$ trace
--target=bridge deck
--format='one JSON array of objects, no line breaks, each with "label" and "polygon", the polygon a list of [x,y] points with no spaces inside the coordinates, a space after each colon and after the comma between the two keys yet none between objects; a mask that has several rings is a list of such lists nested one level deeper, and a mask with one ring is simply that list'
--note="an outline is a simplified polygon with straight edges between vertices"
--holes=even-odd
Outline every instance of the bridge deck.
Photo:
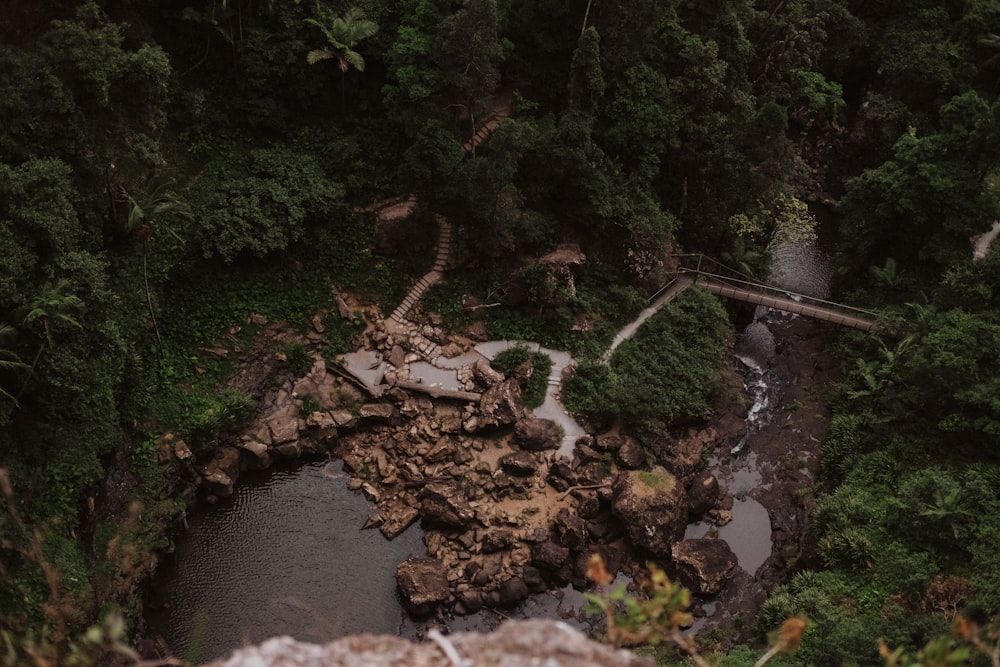
[{"label": "bridge deck", "polygon": [[743,289],[709,279],[701,278],[694,285],[718,295],[750,303],[778,309],[817,319],[823,320],[864,331],[872,331],[875,327],[875,321],[847,314],[840,311],[827,307],[805,303],[789,298],[768,295],[760,292]]}]

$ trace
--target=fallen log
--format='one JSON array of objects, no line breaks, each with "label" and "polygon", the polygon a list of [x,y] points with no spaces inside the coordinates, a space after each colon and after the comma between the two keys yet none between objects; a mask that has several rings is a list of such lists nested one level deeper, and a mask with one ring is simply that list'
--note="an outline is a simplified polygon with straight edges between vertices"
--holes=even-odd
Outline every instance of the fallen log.
[{"label": "fallen log", "polygon": [[451,399],[478,403],[483,395],[479,393],[455,390],[448,389],[433,385],[425,385],[421,383],[406,381],[397,381],[394,386],[407,390],[422,392],[434,398],[438,398]]}]

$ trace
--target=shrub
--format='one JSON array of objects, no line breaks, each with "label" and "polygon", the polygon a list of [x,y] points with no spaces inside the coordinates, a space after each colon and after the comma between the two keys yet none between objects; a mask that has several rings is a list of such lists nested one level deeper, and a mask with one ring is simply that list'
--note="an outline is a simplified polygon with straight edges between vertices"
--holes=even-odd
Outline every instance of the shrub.
[{"label": "shrub", "polygon": [[526,407],[533,408],[540,406],[544,401],[547,388],[547,380],[553,364],[551,358],[542,353],[531,353],[525,345],[517,345],[500,353],[492,360],[491,365],[497,370],[509,376],[518,366],[526,361],[530,360],[532,365],[532,373],[523,392],[523,399]]}]

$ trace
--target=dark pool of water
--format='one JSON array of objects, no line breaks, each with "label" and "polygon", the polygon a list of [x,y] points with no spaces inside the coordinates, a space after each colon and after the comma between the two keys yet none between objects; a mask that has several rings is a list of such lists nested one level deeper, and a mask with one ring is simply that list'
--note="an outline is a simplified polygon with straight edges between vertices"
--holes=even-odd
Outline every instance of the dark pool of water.
[{"label": "dark pool of water", "polygon": [[304,641],[325,642],[345,635],[366,632],[397,634],[405,621],[395,590],[394,567],[409,556],[425,556],[421,532],[416,526],[390,542],[379,531],[360,529],[372,508],[364,497],[346,489],[347,478],[338,463],[317,462],[242,478],[231,502],[193,516],[171,562],[166,565],[156,597],[168,603],[168,608],[153,609],[146,616],[152,632],[164,636],[173,654],[198,660],[214,659],[245,643],[257,643],[271,636],[287,634]]},{"label": "dark pool of water", "polygon": [[[163,567],[146,616],[150,634],[163,636],[174,655],[196,662],[222,657],[235,647],[286,634],[307,642],[324,643],[349,634],[370,633],[419,637],[427,628],[427,621],[411,619],[401,608],[395,586],[395,566],[410,556],[426,556],[420,528],[416,525],[391,542],[378,531],[360,529],[373,507],[363,496],[347,489],[348,476],[342,472],[342,463],[314,462],[243,476],[231,501],[190,517],[188,532],[179,540],[174,556]],[[443,624],[453,631],[489,631],[508,618],[547,617],[564,619],[586,631],[588,624],[572,620],[584,605],[583,595],[570,588],[533,596],[515,609],[445,619]]]}]

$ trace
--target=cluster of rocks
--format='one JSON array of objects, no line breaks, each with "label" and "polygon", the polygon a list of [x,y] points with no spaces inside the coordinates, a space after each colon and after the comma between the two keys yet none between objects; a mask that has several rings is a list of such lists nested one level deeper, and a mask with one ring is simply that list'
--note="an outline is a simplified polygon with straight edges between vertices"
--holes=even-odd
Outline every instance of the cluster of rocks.
[{"label": "cluster of rocks", "polygon": [[[552,421],[525,416],[516,378],[501,379],[486,391],[480,409],[408,397],[399,409],[408,416],[403,426],[380,425],[340,439],[335,450],[357,477],[350,483],[379,505],[369,521],[391,539],[419,519],[424,529],[428,556],[408,559],[397,568],[397,583],[404,605],[417,616],[447,609],[463,615],[483,608],[513,606],[531,594],[570,583],[585,588],[587,561],[594,552],[602,554],[612,568],[623,569],[652,555],[698,594],[715,594],[737,562],[725,542],[710,539],[683,540],[684,528],[692,514],[714,504],[719,488],[712,476],[694,475],[690,493],[679,478],[663,467],[647,468],[646,453],[633,438],[617,435],[580,438],[572,461],[555,455],[563,433]],[[485,424],[514,427],[503,431],[486,429]]]},{"label": "cluster of rocks", "polygon": [[[440,612],[473,613],[484,607],[512,607],[532,593],[572,583],[583,589],[588,558],[600,552],[611,569],[626,570],[653,557],[698,594],[717,593],[737,561],[724,541],[682,539],[688,520],[718,511],[718,484],[712,476],[698,473],[703,442],[694,437],[671,448],[674,457],[662,457],[668,467],[649,466],[645,449],[630,436],[612,434],[578,439],[572,460],[556,454],[564,434],[555,422],[533,417],[524,409],[521,392],[530,375],[530,363],[506,377],[482,361],[470,365],[470,381],[483,390],[479,402],[439,400],[395,386],[384,392],[380,403],[363,403],[361,394],[317,359],[309,373],[269,391],[250,425],[232,445],[220,448],[213,459],[197,466],[183,442],[166,442],[162,448],[197,470],[202,496],[210,501],[230,495],[242,470],[268,467],[273,461],[324,452],[342,459],[352,478],[348,484],[376,505],[366,524],[393,539],[417,521],[423,526],[428,555],[399,564],[396,579],[403,603],[415,616]],[[406,353],[383,329],[368,330],[369,343],[387,348],[390,365],[402,351],[399,369],[407,366]]]}]

